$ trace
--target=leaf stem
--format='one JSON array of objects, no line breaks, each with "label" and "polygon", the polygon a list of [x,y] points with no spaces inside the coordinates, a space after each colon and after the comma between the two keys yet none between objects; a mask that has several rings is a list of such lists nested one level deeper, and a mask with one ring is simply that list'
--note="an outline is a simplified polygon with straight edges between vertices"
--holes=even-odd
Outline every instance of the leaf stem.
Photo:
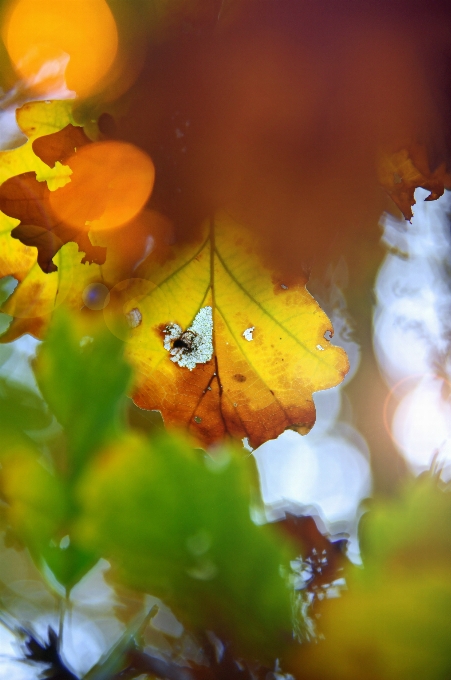
[{"label": "leaf stem", "polygon": [[[215,243],[215,225],[214,218],[213,214],[210,218],[209,236],[210,244],[210,284],[212,299],[212,308],[213,326],[214,328],[215,316],[215,291],[214,287],[215,283],[215,269],[214,265]],[[215,349],[215,335],[213,331],[213,340],[214,354],[216,354]]]}]

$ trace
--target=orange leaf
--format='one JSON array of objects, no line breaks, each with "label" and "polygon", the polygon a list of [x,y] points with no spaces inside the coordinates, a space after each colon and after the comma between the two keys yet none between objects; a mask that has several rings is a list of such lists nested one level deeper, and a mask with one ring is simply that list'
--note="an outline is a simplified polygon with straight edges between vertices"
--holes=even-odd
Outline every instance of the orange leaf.
[{"label": "orange leaf", "polygon": [[406,220],[410,220],[413,216],[412,207],[415,203],[414,193],[417,188],[421,187],[431,192],[425,200],[435,200],[443,194],[445,188],[451,188],[451,175],[447,173],[445,163],[440,164],[432,173],[430,169],[426,149],[418,144],[411,144],[409,148],[404,148],[392,154],[385,153],[379,160],[379,181],[403,214]]}]

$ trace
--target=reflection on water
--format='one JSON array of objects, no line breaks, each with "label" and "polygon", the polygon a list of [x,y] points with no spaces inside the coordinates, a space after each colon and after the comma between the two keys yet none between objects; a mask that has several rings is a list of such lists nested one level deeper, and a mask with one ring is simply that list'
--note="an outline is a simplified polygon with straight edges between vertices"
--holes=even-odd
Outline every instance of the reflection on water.
[{"label": "reflection on water", "polygon": [[399,221],[389,216],[383,217],[384,239],[391,250],[387,256],[378,276],[376,287],[377,305],[375,312],[374,344],[380,367],[392,391],[386,407],[386,423],[397,446],[415,472],[428,469],[435,457],[439,465],[447,465],[451,460],[451,410],[449,400],[450,317],[451,289],[449,280],[451,251],[449,213],[451,206],[451,196],[448,192],[438,201],[424,202],[428,192],[418,188],[415,195],[416,201],[412,222]]}]

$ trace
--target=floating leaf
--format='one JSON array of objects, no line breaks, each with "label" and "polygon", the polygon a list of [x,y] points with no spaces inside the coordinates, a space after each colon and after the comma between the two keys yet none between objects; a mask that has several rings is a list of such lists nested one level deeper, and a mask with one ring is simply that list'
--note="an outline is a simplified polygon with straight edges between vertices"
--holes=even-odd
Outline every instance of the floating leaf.
[{"label": "floating leaf", "polygon": [[91,142],[82,129],[83,128],[69,124],[57,132],[37,138],[33,141],[32,147],[35,154],[51,168],[55,167],[57,162],[63,163],[79,148]]},{"label": "floating leaf", "polygon": [[174,247],[169,258],[162,262],[161,253],[156,248],[137,272],[149,286],[143,291],[131,281],[120,293],[117,306],[111,305],[104,311],[112,330],[119,321],[113,317],[115,309],[127,319],[131,328],[127,354],[139,372],[134,398],[140,408],[160,410],[167,425],[183,427],[205,446],[228,436],[247,439],[254,448],[290,427],[307,433],[315,422],[315,410],[312,393],[339,384],[349,368],[345,351],[331,345],[325,335],[332,332],[332,324],[306,289],[306,279],[303,275],[289,281],[277,276],[261,262],[254,241],[248,232],[225,215],[207,224],[200,242]]},{"label": "floating leaf", "polygon": [[[55,213],[51,205],[51,189],[55,190],[70,181],[71,167],[61,165],[73,154],[74,150],[91,143],[82,130],[68,122],[61,131],[57,126],[70,119],[70,108],[60,106],[61,102],[46,103],[38,102],[18,110],[17,120],[22,130],[29,135],[29,141],[18,149],[3,153],[2,162],[6,164],[8,176],[0,187],[0,208],[4,214],[20,221],[20,225],[12,229],[11,235],[27,246],[36,247],[38,251],[37,262],[43,272],[48,273],[58,270],[53,258],[65,243],[72,241],[78,244],[80,250],[85,253],[84,261],[103,264],[105,260],[105,249],[92,245],[86,232],[63,222]],[[52,127],[59,131],[48,134],[42,133]],[[25,163],[28,171],[18,174]],[[33,125],[33,114],[37,117]]]},{"label": "floating leaf", "polygon": [[[85,200],[84,152],[88,150],[88,175],[99,162],[93,163],[90,154],[108,146],[113,156],[140,150],[114,142],[85,145],[73,155],[79,134],[70,122],[60,133],[46,136],[46,143],[36,140],[39,154],[57,167],[60,159],[81,167],[78,179],[52,192],[30,172],[8,179],[0,188],[0,207],[22,221],[14,230],[24,242],[38,246],[38,261],[49,274],[46,280],[31,264],[32,253],[27,252],[28,259],[10,257],[2,275],[14,275],[21,283],[2,309],[15,318],[5,338],[9,340],[26,331],[41,335],[55,306],[65,300],[75,310],[86,304],[86,291],[100,283],[119,300],[119,313],[132,329],[129,355],[139,372],[135,401],[141,408],[160,410],[167,424],[183,426],[205,446],[228,436],[247,438],[254,447],[292,427],[305,434],[314,424],[315,414],[312,392],[339,384],[349,367],[343,350],[331,346],[325,334],[333,331],[330,322],[307,291],[304,275],[286,282],[261,263],[251,235],[228,218],[220,218],[203,232],[203,242],[171,246],[156,242],[152,253],[133,275],[143,282],[136,306],[134,282],[129,288],[124,270],[117,267],[117,246],[112,230],[94,234],[95,245],[91,245],[85,226],[84,208],[98,205],[91,195]],[[143,153],[137,160],[137,175],[143,185],[124,207],[126,212],[142,201],[153,181],[153,167]],[[79,200],[83,209],[75,210],[77,225],[71,219],[60,221],[53,208],[72,214]],[[109,257],[105,267],[81,266],[87,260],[101,262],[105,252],[104,243],[108,243]],[[113,192],[107,200],[113,223],[117,212]],[[79,257],[73,244],[66,241],[76,241],[87,255]],[[111,303],[106,313],[111,319],[118,307]],[[105,226],[93,212],[91,218],[102,230]],[[55,252],[63,265],[61,272],[56,270]],[[133,223],[127,223],[129,241],[133,234]],[[149,222],[143,212],[134,222]],[[95,190],[99,194],[101,183],[97,182]]]},{"label": "floating leaf", "polygon": [[56,163],[54,168],[51,168],[36,155],[33,149],[33,143],[36,138],[56,132],[70,124],[76,124],[72,117],[73,102],[69,101],[52,101],[50,102],[29,102],[16,111],[16,119],[19,127],[28,138],[26,143],[15,149],[0,152],[0,183],[13,176],[27,172],[35,171],[38,181],[47,181],[50,189],[54,189],[58,186],[62,186],[67,182],[70,175],[70,169]]}]

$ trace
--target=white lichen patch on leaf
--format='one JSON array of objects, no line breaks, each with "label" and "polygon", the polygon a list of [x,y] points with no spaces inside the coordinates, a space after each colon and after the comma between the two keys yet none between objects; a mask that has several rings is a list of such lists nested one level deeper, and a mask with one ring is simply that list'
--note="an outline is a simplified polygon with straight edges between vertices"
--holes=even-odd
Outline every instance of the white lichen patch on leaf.
[{"label": "white lichen patch on leaf", "polygon": [[169,324],[163,331],[165,335],[164,342],[164,347],[167,351],[171,351],[171,342],[180,338],[183,332],[182,328],[177,324]]},{"label": "white lichen patch on leaf", "polygon": [[128,325],[131,329],[133,329],[137,327],[141,324],[142,320],[142,316],[141,313],[138,308],[133,308],[126,314],[126,318]]},{"label": "white lichen patch on leaf", "polygon": [[250,327],[243,332],[243,337],[249,342],[253,340],[253,332],[255,329],[255,327]]},{"label": "white lichen patch on leaf", "polygon": [[164,331],[164,347],[171,355],[170,360],[182,367],[186,367],[191,371],[200,363],[206,363],[213,357],[213,319],[211,306],[207,306],[200,309],[195,318],[192,325],[185,332],[177,323],[169,324]]}]

